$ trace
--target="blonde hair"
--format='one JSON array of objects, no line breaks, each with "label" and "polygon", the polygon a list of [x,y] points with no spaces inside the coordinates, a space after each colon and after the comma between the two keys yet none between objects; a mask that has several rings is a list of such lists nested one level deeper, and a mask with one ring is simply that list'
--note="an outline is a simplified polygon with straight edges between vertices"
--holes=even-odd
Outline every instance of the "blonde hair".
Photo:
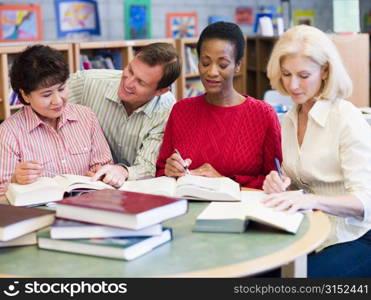
[{"label": "blonde hair", "polygon": [[352,92],[352,82],[343,64],[337,48],[328,36],[320,30],[314,27],[306,25],[299,25],[291,28],[284,33],[279,39],[275,45],[271,54],[267,67],[267,74],[271,84],[272,88],[287,96],[288,93],[283,85],[281,77],[281,63],[285,57],[293,55],[301,55],[312,60],[322,67],[327,67],[328,73],[327,79],[323,83],[321,89],[319,98],[334,100],[340,98],[344,99],[350,96]]}]

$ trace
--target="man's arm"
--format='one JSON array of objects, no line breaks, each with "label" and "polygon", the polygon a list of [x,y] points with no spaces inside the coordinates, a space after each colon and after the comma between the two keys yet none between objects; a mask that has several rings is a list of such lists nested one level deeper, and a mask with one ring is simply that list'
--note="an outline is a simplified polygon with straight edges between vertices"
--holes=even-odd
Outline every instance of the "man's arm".
[{"label": "man's arm", "polygon": [[86,76],[86,71],[78,71],[78,72],[71,74],[70,75],[68,80],[67,81],[67,85],[69,90],[68,93],[68,101],[69,103],[78,104],[85,104],[82,101],[83,93],[85,84]]},{"label": "man's arm", "polygon": [[144,140],[140,148],[137,153],[135,160],[132,166],[127,167],[128,173],[128,180],[135,180],[139,179],[143,177],[154,177],[156,170],[156,163],[164,132],[164,128],[166,123],[166,118],[160,122],[154,127],[152,129]]}]

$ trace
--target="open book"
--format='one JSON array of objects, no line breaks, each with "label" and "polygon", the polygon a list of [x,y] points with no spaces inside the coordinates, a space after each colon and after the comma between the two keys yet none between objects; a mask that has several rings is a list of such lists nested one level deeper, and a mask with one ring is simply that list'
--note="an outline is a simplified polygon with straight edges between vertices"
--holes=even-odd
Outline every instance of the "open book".
[{"label": "open book", "polygon": [[133,181],[127,181],[119,190],[152,194],[186,198],[196,200],[227,201],[240,201],[240,187],[238,183],[227,177],[210,178],[201,176],[191,175],[186,175],[177,179],[164,176],[155,178]]},{"label": "open book", "polygon": [[242,191],[242,201],[234,203],[226,202],[214,202],[209,204],[198,216],[193,231],[220,232],[244,232],[248,224],[249,220],[264,224],[278,229],[292,233],[296,233],[303,220],[304,215],[299,212],[291,214],[273,209],[265,206],[261,203],[261,199],[267,195],[262,192],[250,192]]},{"label": "open book", "polygon": [[49,202],[61,200],[66,192],[68,193],[77,189],[90,190],[113,189],[113,187],[101,181],[91,181],[91,177],[67,174],[59,175],[52,178],[46,177],[41,177],[35,182],[31,184],[21,185],[22,184],[13,183],[9,184],[6,196],[10,203],[15,206],[24,206],[44,204]]}]

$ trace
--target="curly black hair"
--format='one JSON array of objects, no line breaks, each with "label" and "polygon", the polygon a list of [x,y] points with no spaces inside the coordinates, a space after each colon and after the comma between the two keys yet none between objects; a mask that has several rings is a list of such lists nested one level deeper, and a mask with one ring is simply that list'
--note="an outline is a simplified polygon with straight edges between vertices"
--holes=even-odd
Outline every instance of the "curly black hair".
[{"label": "curly black hair", "polygon": [[219,39],[229,41],[235,46],[235,63],[239,62],[242,58],[244,54],[245,45],[245,41],[244,36],[240,28],[237,24],[229,22],[219,21],[221,22],[216,22],[209,25],[203,30],[198,40],[197,45],[197,52],[199,57],[200,55],[202,44],[205,40],[212,39]]},{"label": "curly black hair", "polygon": [[37,44],[28,47],[15,58],[10,71],[10,78],[12,89],[17,93],[20,100],[25,106],[29,104],[22,98],[21,89],[26,95],[38,89],[52,86],[59,83],[64,83],[67,81],[69,74],[68,64],[63,54],[59,51],[46,45]]}]

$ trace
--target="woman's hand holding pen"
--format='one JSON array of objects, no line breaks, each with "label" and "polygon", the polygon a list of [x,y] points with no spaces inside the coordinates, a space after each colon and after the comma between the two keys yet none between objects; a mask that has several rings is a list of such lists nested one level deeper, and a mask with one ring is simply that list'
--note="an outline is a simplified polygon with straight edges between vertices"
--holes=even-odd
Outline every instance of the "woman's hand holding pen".
[{"label": "woman's hand holding pen", "polygon": [[177,177],[184,176],[187,172],[188,171],[189,173],[188,167],[189,167],[191,163],[191,159],[188,158],[183,160],[178,151],[174,152],[171,156],[167,158],[164,172],[166,176],[173,177]]},{"label": "woman's hand holding pen", "polygon": [[16,167],[14,173],[12,177],[11,182],[21,184],[29,184],[35,182],[41,175],[43,171],[43,169],[41,165],[36,161],[30,160],[31,161],[27,161],[21,162],[16,164]]},{"label": "woman's hand holding pen", "polygon": [[264,182],[263,184],[263,188],[264,192],[269,194],[274,193],[280,193],[286,191],[286,190],[291,183],[291,182],[290,178],[283,175],[284,174],[278,175],[280,174],[276,171],[271,171],[266,177]]}]

